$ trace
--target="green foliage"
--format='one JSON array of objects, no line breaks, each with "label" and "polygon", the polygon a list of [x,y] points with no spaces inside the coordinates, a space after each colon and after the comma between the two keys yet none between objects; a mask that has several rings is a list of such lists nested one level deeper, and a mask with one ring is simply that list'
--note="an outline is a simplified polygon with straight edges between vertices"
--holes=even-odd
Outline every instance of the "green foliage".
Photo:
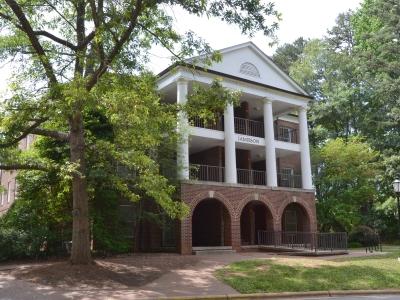
[{"label": "green foliage", "polygon": [[[360,221],[379,230],[380,234],[388,239],[394,239],[397,225],[391,182],[400,175],[400,159],[399,155],[400,145],[400,88],[400,55],[400,38],[399,34],[400,6],[391,0],[364,0],[359,9],[340,14],[335,23],[324,38],[308,41],[303,48],[294,43],[285,47],[289,51],[277,53],[280,61],[286,61],[290,75],[303,86],[315,98],[309,111],[310,141],[314,147],[314,157],[318,159],[319,155],[327,140],[339,137],[347,139],[353,136],[363,136],[366,142],[376,151],[380,151],[379,164],[374,166],[376,172],[375,185],[368,192],[374,193],[369,198],[370,203],[358,212],[353,210],[353,216],[347,211],[352,211],[347,202],[343,203],[343,197],[331,198],[329,208],[334,216],[326,209],[320,209],[329,203],[319,204],[319,222],[325,224],[326,219],[331,221],[335,218],[345,219],[350,217],[348,225],[330,224],[335,228],[351,228],[351,224],[356,224]],[[318,198],[330,193],[324,190],[318,191],[319,184],[325,180],[317,162],[314,169]],[[347,176],[348,171],[338,169],[340,175]],[[298,50],[294,56],[291,48]],[[357,197],[352,191],[350,186],[350,195]],[[350,161],[348,168],[354,168]],[[332,178],[326,178],[327,185]]]},{"label": "green foliage", "polygon": [[370,237],[374,236],[375,232],[372,228],[369,227],[364,225],[360,225],[352,229],[352,230],[349,234],[349,243],[356,243],[362,246],[367,246],[369,245],[365,242],[368,242],[368,237]]},{"label": "green foliage", "polygon": [[[251,36],[260,31],[268,37],[273,37],[280,16],[273,4],[257,0],[235,1],[132,1],[128,0],[114,1],[70,1],[48,0],[20,1],[8,0],[0,6],[0,59],[2,63],[12,61],[15,72],[9,98],[0,104],[0,161],[11,168],[28,169],[57,172],[65,190],[73,191],[74,212],[85,211],[74,215],[73,224],[84,228],[73,231],[75,243],[88,241],[86,209],[88,201],[92,204],[101,185],[106,184],[122,198],[136,203],[142,199],[152,199],[172,218],[182,218],[187,212],[187,208],[174,198],[175,189],[173,180],[164,177],[160,170],[165,167],[165,160],[173,157],[177,138],[176,129],[176,112],[183,108],[161,104],[155,88],[155,78],[144,71],[149,58],[149,50],[154,46],[160,46],[170,52],[175,62],[186,62],[189,57],[198,56],[205,67],[221,58],[207,43],[192,32],[179,33],[169,12],[169,6],[179,6],[188,13],[197,16],[215,17],[238,27],[242,33]],[[18,149],[18,142],[28,133],[54,138],[66,145],[65,150],[70,152],[70,160],[65,156],[51,158],[29,151],[22,154]],[[89,252],[87,247],[73,247],[72,262],[88,263]],[[215,110],[222,109],[224,97],[217,101]],[[104,225],[106,219],[103,215],[95,218]],[[102,124],[106,124],[105,135],[101,133]],[[190,105],[195,105],[202,97],[198,97]],[[47,201],[53,200],[53,195],[47,197]]]},{"label": "green foliage", "polygon": [[[69,194],[68,190],[56,174],[46,174],[36,171],[22,172],[18,175],[19,188],[18,193],[18,201],[15,202],[5,216],[0,219],[1,226],[5,233],[12,233],[15,237],[15,252],[3,253],[4,259],[28,257],[35,258],[49,255],[62,254],[63,250],[63,241],[70,240],[70,230],[69,228],[71,220],[70,213],[70,204],[66,201]],[[23,251],[19,251],[20,247]]]},{"label": "green foliage", "polygon": [[228,103],[235,106],[239,103],[239,99],[241,94],[239,91],[230,90],[222,86],[222,79],[215,79],[210,86],[204,86],[197,83],[193,85],[193,91],[189,94],[187,104],[183,108],[189,117],[193,117],[198,116],[206,122],[215,122],[217,116],[221,116]]},{"label": "green foliage", "polygon": [[[27,245],[28,236],[26,233],[10,228],[6,228],[2,226],[0,228],[0,262],[5,261],[11,259],[19,259],[24,258],[29,255]],[[1,221],[0,224],[1,226]]]},{"label": "green foliage", "polygon": [[343,230],[350,231],[354,226],[358,225],[364,221],[359,211],[369,210],[376,197],[375,177],[379,169],[379,165],[377,164],[378,154],[376,151],[372,150],[370,145],[357,138],[350,138],[347,142],[343,139],[339,138],[337,139],[328,141],[318,152],[314,162],[317,166],[318,172],[315,177],[315,183],[317,191],[317,209],[320,227],[324,230]]},{"label": "green foliage", "polygon": [[306,45],[308,41],[302,37],[298,37],[292,44],[287,43],[277,48],[272,58],[275,63],[286,73],[289,74],[290,68],[292,64],[296,62],[303,53]]}]

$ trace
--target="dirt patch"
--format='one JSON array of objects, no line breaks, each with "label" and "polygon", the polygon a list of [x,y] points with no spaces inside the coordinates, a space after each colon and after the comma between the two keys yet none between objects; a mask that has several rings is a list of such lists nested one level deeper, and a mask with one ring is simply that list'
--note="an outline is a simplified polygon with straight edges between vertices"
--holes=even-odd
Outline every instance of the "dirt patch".
[{"label": "dirt patch", "polygon": [[72,265],[67,261],[27,266],[22,266],[15,269],[10,274],[16,278],[38,284],[60,288],[91,289],[89,288],[118,289],[129,288],[142,286],[158,278],[171,270],[193,265],[199,261],[198,257],[192,256],[184,256],[175,254],[155,255],[148,254],[146,255],[137,255],[95,260],[93,264],[85,266],[80,266]]},{"label": "dirt patch", "polygon": [[318,259],[302,258],[295,258],[281,257],[283,258],[279,258],[273,259],[274,262],[278,264],[289,266],[300,266],[310,268],[318,268],[322,266],[337,266],[345,264],[345,263],[338,262],[325,260]]},{"label": "dirt patch", "polygon": [[268,271],[270,267],[271,266],[265,265],[261,265],[257,267],[256,266],[255,270],[260,271]]}]

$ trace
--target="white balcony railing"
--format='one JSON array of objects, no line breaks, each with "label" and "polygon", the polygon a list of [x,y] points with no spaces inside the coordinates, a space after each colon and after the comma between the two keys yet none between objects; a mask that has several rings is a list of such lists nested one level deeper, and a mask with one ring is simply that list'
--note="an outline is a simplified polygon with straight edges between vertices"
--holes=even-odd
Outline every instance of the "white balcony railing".
[{"label": "white balcony railing", "polygon": [[[190,166],[190,179],[193,180],[204,181],[221,182],[225,182],[225,174],[224,176],[225,169],[224,167],[208,165],[192,164]],[[266,186],[266,172],[257,170],[247,169],[237,169],[237,183],[241,184],[258,185]],[[296,174],[296,175],[277,173],[278,181],[278,187],[301,188],[302,186],[301,179],[301,175]]]}]

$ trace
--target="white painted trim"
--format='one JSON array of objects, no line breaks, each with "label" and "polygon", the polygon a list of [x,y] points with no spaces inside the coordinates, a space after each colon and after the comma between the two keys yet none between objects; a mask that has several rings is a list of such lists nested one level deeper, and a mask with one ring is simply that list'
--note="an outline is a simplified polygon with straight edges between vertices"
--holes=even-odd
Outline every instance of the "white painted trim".
[{"label": "white painted trim", "polygon": [[215,130],[203,128],[198,127],[190,126],[190,133],[189,131],[190,136],[195,136],[213,139],[218,140],[224,140],[224,131]]},{"label": "white painted trim", "polygon": [[285,116],[279,116],[275,117],[275,120],[280,120],[293,123],[299,124],[299,122],[298,117],[296,117],[287,115]]},{"label": "white painted trim", "polygon": [[[228,53],[239,49],[248,47],[254,50],[260,57],[262,59],[269,65],[281,76],[293,86],[296,90],[305,95],[309,94],[300,86],[289,76],[278,67],[271,58],[267,55],[256,45],[252,42],[250,41],[248,42],[247,42],[235,45],[218,50],[221,54]],[[199,56],[191,58],[187,61],[192,61],[196,59],[200,59],[204,57],[204,55],[200,56]],[[242,77],[247,79],[249,77]]]},{"label": "white painted trim", "polygon": [[292,151],[296,152],[300,152],[301,150],[300,144],[292,143],[281,141],[276,140],[274,141],[275,147],[276,149],[280,149]]},{"label": "white painted trim", "polygon": [[174,76],[179,77],[183,77],[189,80],[207,84],[211,84],[215,78],[221,78],[222,80],[221,84],[225,87],[234,90],[239,90],[246,93],[275,101],[283,102],[292,105],[295,110],[297,107],[306,105],[310,100],[302,97],[268,88],[259,86],[255,84],[243,82],[242,81],[224,77],[202,71],[191,72],[184,67],[180,66],[177,70]]}]

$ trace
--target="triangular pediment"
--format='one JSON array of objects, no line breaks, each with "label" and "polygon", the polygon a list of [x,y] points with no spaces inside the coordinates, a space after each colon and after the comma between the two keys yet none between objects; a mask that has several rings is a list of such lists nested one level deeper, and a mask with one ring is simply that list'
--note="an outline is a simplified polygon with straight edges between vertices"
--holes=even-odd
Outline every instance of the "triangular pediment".
[{"label": "triangular pediment", "polygon": [[307,93],[292,79],[285,73],[264,53],[256,46],[253,43],[249,42],[220,50],[222,57],[222,61],[214,64],[207,68],[210,70],[256,82],[296,93],[307,95]]}]

